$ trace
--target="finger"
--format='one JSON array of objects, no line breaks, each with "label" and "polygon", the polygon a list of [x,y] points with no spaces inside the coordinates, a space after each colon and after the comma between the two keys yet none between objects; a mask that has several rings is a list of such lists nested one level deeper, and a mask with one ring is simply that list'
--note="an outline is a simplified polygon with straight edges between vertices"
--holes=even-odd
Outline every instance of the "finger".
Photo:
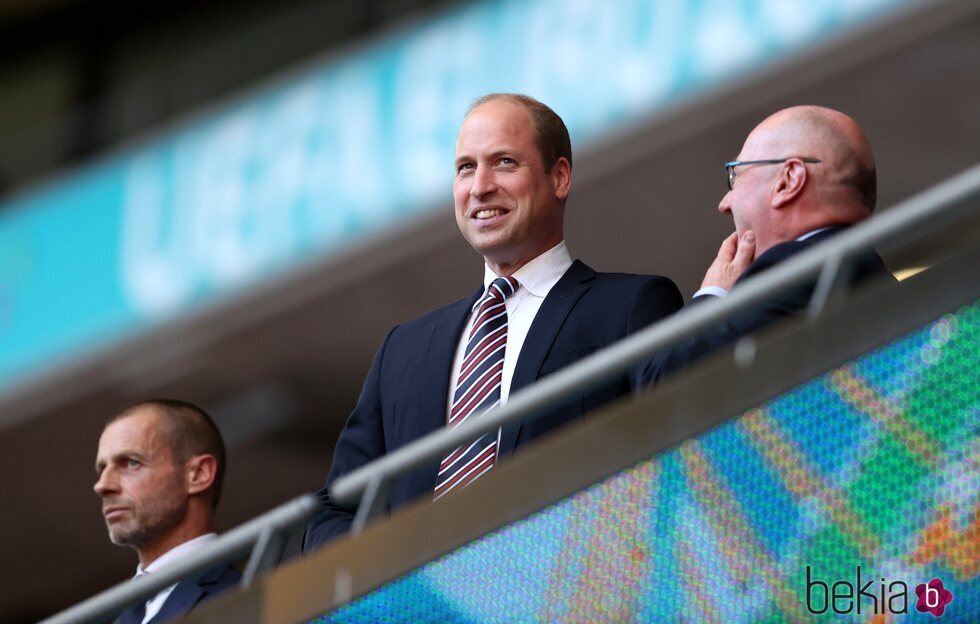
[{"label": "finger", "polygon": [[717,258],[725,262],[731,262],[735,255],[737,250],[738,240],[738,232],[734,232],[726,237],[722,243],[717,254]]},{"label": "finger", "polygon": [[755,245],[755,239],[754,232],[746,230],[738,240],[737,245],[737,249],[732,260],[732,264],[740,271],[745,269],[750,264],[754,257]]}]

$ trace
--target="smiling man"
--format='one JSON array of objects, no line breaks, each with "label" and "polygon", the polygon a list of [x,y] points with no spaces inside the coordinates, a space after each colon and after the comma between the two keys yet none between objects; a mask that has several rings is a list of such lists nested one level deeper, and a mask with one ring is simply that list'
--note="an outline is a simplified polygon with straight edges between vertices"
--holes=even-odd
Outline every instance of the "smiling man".
[{"label": "smiling man", "polygon": [[[154,400],[140,403],[123,411],[108,422],[100,437],[96,462],[97,480],[93,488],[102,501],[102,509],[110,539],[114,544],[133,548],[140,559],[136,575],[151,574],[193,552],[216,537],[213,528],[213,514],[219,500],[225,465],[224,445],[217,428],[205,412],[193,404],[171,400]],[[231,565],[221,565],[165,589],[145,603],[129,607],[120,615],[119,624],[154,624],[183,615],[201,602],[239,583],[241,576]]]},{"label": "smiling man", "polygon": [[[683,303],[675,284],[665,277],[599,273],[571,258],[563,237],[564,213],[572,182],[572,156],[568,132],[562,120],[551,109],[530,97],[514,94],[491,94],[476,101],[467,113],[457,138],[454,181],[455,219],[464,238],[484,258],[484,283],[470,296],[391,330],[377,352],[357,403],[337,443],[327,485],[319,492],[324,506],[308,526],[303,549],[307,552],[349,529],[354,510],[337,505],[328,495],[328,485],[341,476],[441,427],[453,427],[507,401],[511,394],[543,377],[675,312]],[[394,481],[388,501],[392,509],[418,497],[438,498],[468,485],[518,448],[638,387],[633,374],[624,374],[593,390],[577,394],[537,419],[502,428]]]}]

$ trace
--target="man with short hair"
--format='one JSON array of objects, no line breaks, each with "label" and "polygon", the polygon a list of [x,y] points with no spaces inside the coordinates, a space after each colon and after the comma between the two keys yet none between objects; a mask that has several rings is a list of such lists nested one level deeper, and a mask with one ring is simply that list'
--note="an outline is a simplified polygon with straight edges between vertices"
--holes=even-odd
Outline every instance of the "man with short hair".
[{"label": "man with short hair", "polygon": [[[338,504],[329,497],[328,486],[339,477],[441,427],[452,427],[501,403],[519,389],[676,311],[683,302],[675,285],[664,277],[598,273],[570,256],[564,240],[563,219],[572,180],[572,155],[568,132],[560,117],[539,101],[519,94],[492,94],[476,100],[465,117],[456,144],[454,192],[456,222],[464,238],[484,259],[484,283],[472,296],[391,329],[375,357],[357,403],[337,443],[327,485],[319,492],[324,506],[306,529],[304,553],[348,530],[354,510]],[[392,509],[420,496],[432,500],[464,487],[492,468],[499,458],[637,387],[638,375],[625,373],[588,392],[580,392],[539,418],[505,427],[393,481],[388,503]]]},{"label": "man with short hair", "polygon": [[[154,573],[193,552],[214,539],[213,516],[220,497],[225,467],[225,449],[220,433],[211,419],[201,408],[187,402],[163,399],[142,402],[126,409],[108,421],[100,437],[96,462],[97,481],[93,488],[102,501],[102,509],[110,539],[114,544],[134,548],[139,558],[136,576]],[[230,564],[224,564],[191,577],[163,590],[146,602],[128,608],[120,615],[120,624],[156,624],[185,614],[198,604],[239,583],[241,576]]]},{"label": "man with short hair", "polygon": [[[722,244],[691,304],[723,296],[743,281],[872,215],[876,201],[876,170],[870,142],[856,121],[839,111],[817,106],[794,106],[770,115],[749,134],[736,160],[725,164],[729,189],[719,204],[719,212],[732,215],[736,229]],[[808,306],[816,283],[811,281],[779,293],[762,304],[727,320],[655,358],[645,371],[644,380],[651,383],[705,355],[779,319],[796,313]],[[857,258],[851,284],[873,276],[893,279],[876,253],[869,251]]]}]

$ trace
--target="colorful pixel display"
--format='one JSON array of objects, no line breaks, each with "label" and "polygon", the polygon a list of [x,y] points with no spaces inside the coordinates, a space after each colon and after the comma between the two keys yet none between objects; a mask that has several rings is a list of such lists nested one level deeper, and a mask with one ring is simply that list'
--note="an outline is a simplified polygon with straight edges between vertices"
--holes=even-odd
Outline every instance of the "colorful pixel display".
[{"label": "colorful pixel display", "polygon": [[980,622],[980,302],[975,302],[851,363],[846,364],[665,453],[618,474],[521,521],[487,535],[315,621],[319,623],[444,622],[809,622],[815,619],[850,622]]}]

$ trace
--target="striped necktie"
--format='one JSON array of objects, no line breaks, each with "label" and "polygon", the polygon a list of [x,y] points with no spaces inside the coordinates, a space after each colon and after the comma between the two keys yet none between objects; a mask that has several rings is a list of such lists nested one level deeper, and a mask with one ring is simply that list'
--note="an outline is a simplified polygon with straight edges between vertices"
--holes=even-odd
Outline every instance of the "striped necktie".
[{"label": "striped necktie", "polygon": [[[505,299],[516,291],[520,285],[514,277],[496,278],[490,285],[485,295],[474,305],[472,329],[469,334],[448,418],[448,427],[456,427],[467,419],[499,404],[501,396],[500,391],[508,326]],[[484,435],[471,443],[460,446],[443,459],[437,476],[434,499],[439,498],[455,488],[464,487],[493,467],[497,448],[497,432]]]}]

